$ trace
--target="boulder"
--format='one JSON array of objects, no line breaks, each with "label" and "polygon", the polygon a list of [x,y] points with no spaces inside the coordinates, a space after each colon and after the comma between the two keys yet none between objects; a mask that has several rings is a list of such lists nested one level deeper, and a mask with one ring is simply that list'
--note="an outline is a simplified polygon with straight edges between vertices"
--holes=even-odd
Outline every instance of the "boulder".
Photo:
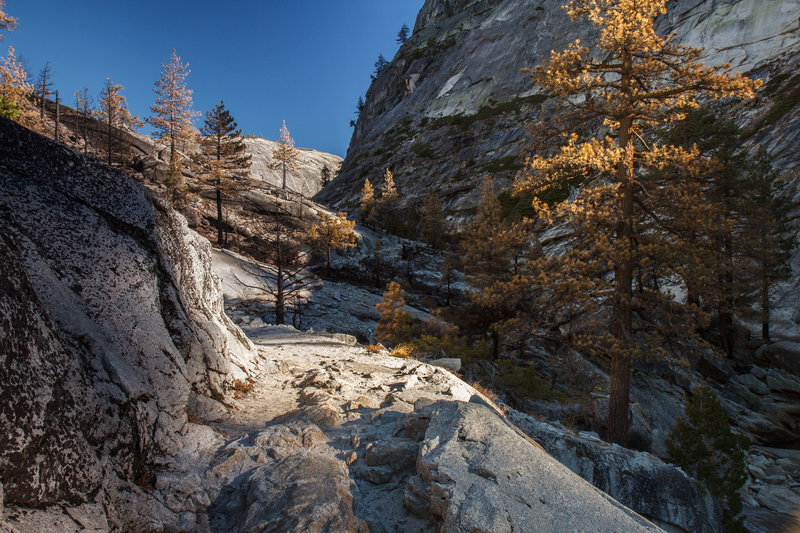
[{"label": "boulder", "polygon": [[417,475],[408,482],[405,497],[406,507],[418,513],[428,513],[438,519],[444,532],[469,531],[501,532],[526,531],[570,532],[577,531],[658,531],[658,528],[579,478],[485,405],[458,402],[439,402],[422,408],[431,419],[417,459]]},{"label": "boulder", "polygon": [[768,484],[761,486],[757,493],[755,494],[755,498],[761,506],[772,510],[781,514],[792,515],[800,508],[800,494],[783,485]]},{"label": "boulder", "polygon": [[780,341],[771,344],[767,344],[760,347],[755,354],[757,360],[762,362],[764,366],[769,366],[790,372],[795,375],[800,376],[800,342],[784,341]]},{"label": "boulder", "polygon": [[460,358],[440,358],[430,361],[429,364],[443,368],[452,372],[460,372],[462,364]]},{"label": "boulder", "polygon": [[223,510],[222,515],[216,517],[214,524],[218,530],[243,532],[277,531],[318,533],[323,532],[346,532],[359,531],[360,522],[353,512],[353,498],[350,492],[351,481],[346,470],[342,464],[327,456],[311,453],[298,453],[290,456],[274,465],[252,469],[232,490],[223,492],[212,509]]},{"label": "boulder", "polygon": [[721,513],[711,497],[700,488],[694,480],[679,469],[663,462],[653,455],[624,448],[590,437],[575,435],[529,416],[511,411],[509,415],[510,420],[565,466],[616,500],[657,523],[694,532],[721,532]]}]

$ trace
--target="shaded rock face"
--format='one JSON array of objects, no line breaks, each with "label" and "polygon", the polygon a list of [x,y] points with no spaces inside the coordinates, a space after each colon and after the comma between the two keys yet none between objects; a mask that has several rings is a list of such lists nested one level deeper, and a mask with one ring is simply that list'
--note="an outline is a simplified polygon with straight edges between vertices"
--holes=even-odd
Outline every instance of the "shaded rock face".
[{"label": "shaded rock face", "polygon": [[719,524],[720,513],[713,500],[694,480],[679,470],[646,453],[637,452],[604,442],[589,435],[574,435],[520,413],[513,412],[509,418],[563,465],[621,503],[637,511],[657,523],[679,528],[684,531],[701,532],[721,531]]},{"label": "shaded rock face", "polygon": [[[399,50],[390,64],[370,86],[339,177],[316,196],[318,200],[349,209],[356,207],[364,178],[380,185],[384,167],[390,167],[407,206],[419,205],[429,186],[437,188],[451,218],[459,219],[460,212],[473,210],[479,199],[479,184],[486,172],[494,175],[498,187],[507,188],[530,150],[526,127],[551,118],[556,111],[555,102],[537,94],[538,90],[520,69],[542,64],[553,50],[561,50],[576,39],[590,43],[591,31],[582,21],[570,22],[558,0],[532,2],[525,0],[428,0],[420,10],[412,37]],[[791,78],[800,59],[800,6],[794,0],[676,0],[668,3],[669,13],[657,22],[661,35],[675,32],[680,43],[705,49],[705,59],[709,64],[731,63],[734,70],[773,80],[786,72]],[[784,116],[758,131],[750,141],[753,147],[765,148],[775,159],[779,169],[792,169],[800,163],[795,148],[799,134],[795,121],[800,111],[795,101]],[[736,112],[741,124],[756,122],[781,99],[776,93],[758,98],[754,105]]]},{"label": "shaded rock face", "polygon": [[225,397],[233,380],[246,378],[253,346],[223,313],[221,294],[210,268],[209,244],[187,228],[185,220],[133,179],[2,119],[0,125],[0,221],[4,229],[0,238],[0,415],[0,475],[6,504],[41,506],[56,502],[101,502],[117,526],[134,501],[147,501],[147,496],[133,481],[146,486],[154,459],[189,448],[182,435],[193,434],[186,413],[190,395]]}]

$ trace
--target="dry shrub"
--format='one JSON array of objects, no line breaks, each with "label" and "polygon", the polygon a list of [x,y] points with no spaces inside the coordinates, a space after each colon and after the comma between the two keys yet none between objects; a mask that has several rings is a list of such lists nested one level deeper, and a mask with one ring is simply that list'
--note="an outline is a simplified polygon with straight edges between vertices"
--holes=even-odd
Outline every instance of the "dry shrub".
[{"label": "dry shrub", "polygon": [[495,391],[484,386],[479,382],[470,383],[470,386],[487,398],[494,406],[496,409],[504,415],[506,415],[508,411],[508,406],[503,403]]},{"label": "dry shrub", "polygon": [[248,378],[245,380],[235,380],[233,383],[232,388],[234,391],[234,398],[239,399],[254,388],[254,379]]},{"label": "dry shrub", "polygon": [[479,382],[475,382],[470,384],[474,389],[482,394],[493,402],[496,402],[498,399],[498,395],[493,390],[489,389],[484,386]]},{"label": "dry shrub", "polygon": [[414,350],[414,346],[405,343],[397,346],[390,352],[390,356],[401,358],[410,358]]}]

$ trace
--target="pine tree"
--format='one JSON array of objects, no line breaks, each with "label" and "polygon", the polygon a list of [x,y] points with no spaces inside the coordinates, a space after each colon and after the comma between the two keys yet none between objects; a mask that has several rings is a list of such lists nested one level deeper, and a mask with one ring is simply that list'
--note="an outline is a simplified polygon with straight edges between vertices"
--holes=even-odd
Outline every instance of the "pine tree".
[{"label": "pine tree", "polygon": [[669,217],[670,225],[680,233],[681,237],[693,241],[695,249],[684,260],[686,264],[684,278],[689,302],[716,316],[720,334],[720,346],[730,357],[734,348],[734,316],[747,314],[750,307],[752,288],[747,280],[748,261],[744,256],[745,244],[742,231],[750,204],[745,177],[749,172],[748,157],[738,148],[742,145],[740,131],[733,121],[717,119],[708,109],[691,110],[660,137],[665,141],[688,150],[696,149],[699,156],[697,170],[691,171],[681,168],[667,170],[665,179],[644,186],[669,187],[668,182],[677,183],[686,196],[690,190],[695,199],[696,207],[688,211],[679,203],[667,197],[659,210]]},{"label": "pine tree", "polygon": [[[639,322],[668,321],[674,310],[670,302],[659,298],[656,290],[648,292],[646,305],[659,304],[655,312],[635,302],[635,268],[648,259],[639,245],[645,235],[640,232],[638,220],[647,214],[647,195],[642,192],[640,178],[643,169],[663,167],[670,163],[690,167],[698,157],[697,153],[672,146],[649,145],[644,139],[645,130],[666,121],[681,118],[681,109],[697,106],[696,97],[701,94],[713,97],[752,96],[754,83],[740,75],[732,78],[721,72],[726,66],[715,69],[699,63],[700,50],[674,44],[671,37],[663,39],[654,32],[655,17],[666,13],[665,0],[644,0],[634,3],[621,0],[572,0],[564,7],[571,19],[586,18],[598,31],[594,57],[578,40],[563,52],[552,52],[548,62],[531,73],[533,81],[547,92],[562,98],[581,95],[583,100],[573,104],[583,120],[600,119],[611,133],[604,138],[581,141],[578,134],[571,134],[567,143],[557,154],[529,159],[530,174],[521,180],[518,188],[536,193],[583,172],[586,177],[598,172],[605,181],[584,192],[583,200],[563,206],[562,212],[574,221],[596,229],[591,255],[577,252],[567,259],[583,264],[580,269],[593,280],[595,297],[610,304],[610,332],[598,323],[594,331],[582,337],[584,348],[610,359],[610,398],[607,439],[623,444],[627,442],[629,423],[629,386],[632,363],[635,358],[657,349],[657,343],[644,343],[633,328]],[[610,281],[601,274],[605,265],[610,266],[615,276]],[[654,316],[659,312],[665,313],[662,320]]]},{"label": "pine tree", "polygon": [[703,484],[720,502],[723,509],[723,523],[727,532],[742,531],[742,519],[737,517],[742,511],[742,502],[737,491],[743,485],[747,478],[745,470],[745,455],[750,445],[749,439],[745,436],[732,433],[729,421],[723,411],[719,400],[712,390],[705,386],[698,386],[693,391],[685,406],[687,420],[679,419],[668,436],[666,444],[669,455],[675,463]]},{"label": "pine tree", "polygon": [[286,181],[287,173],[290,173],[297,168],[298,162],[298,153],[293,140],[287,127],[284,120],[280,132],[280,139],[277,147],[272,153],[274,161],[272,168],[281,170],[282,178],[282,189],[286,191]]},{"label": "pine tree", "polygon": [[53,94],[50,89],[53,87],[53,72],[49,60],[40,71],[37,77],[34,87],[38,98],[39,98],[40,110],[40,119],[44,120],[45,101],[47,97]]},{"label": "pine tree", "polygon": [[95,114],[107,124],[107,162],[110,166],[112,162],[113,147],[116,129],[134,129],[142,126],[142,124],[138,117],[131,115],[127,108],[127,102],[125,97],[119,93],[125,87],[114,83],[107,77],[105,85],[99,96],[98,108],[95,110]]},{"label": "pine tree", "polygon": [[227,194],[252,189],[252,183],[248,176],[252,157],[246,153],[246,148],[241,131],[222,100],[214,108],[206,113],[200,144],[201,151],[200,164],[204,171],[206,180],[214,189],[217,211],[217,241],[222,247],[227,244],[227,235],[224,230],[223,203],[224,198]]},{"label": "pine tree", "polygon": [[288,311],[294,311],[296,316],[303,302],[306,301],[309,288],[315,281],[313,274],[307,269],[309,254],[306,244],[294,230],[294,217],[284,208],[282,203],[276,199],[274,204],[268,206],[261,203],[253,203],[246,209],[254,215],[253,222],[256,229],[256,234],[265,237],[270,265],[252,266],[244,266],[245,270],[256,280],[256,284],[249,284],[244,280],[239,280],[244,286],[265,292],[271,296],[275,303],[275,324],[284,324]]},{"label": "pine tree", "polygon": [[354,113],[356,118],[350,121],[350,126],[355,127],[357,121],[360,115],[364,108],[365,104],[363,97],[360,95],[357,101],[356,110]]},{"label": "pine tree", "polygon": [[340,212],[335,217],[329,217],[326,213],[321,213],[319,222],[310,229],[308,237],[313,247],[326,253],[326,269],[329,273],[331,264],[331,251],[336,250],[345,249],[357,246],[354,231],[355,225],[355,221],[348,221],[344,212]]},{"label": "pine tree", "polygon": [[446,231],[446,225],[441,204],[437,194],[433,188],[429,188],[423,203],[420,220],[421,232],[427,243],[438,249],[443,244]]},{"label": "pine tree", "polygon": [[411,314],[405,310],[404,292],[399,283],[393,281],[388,284],[381,301],[376,307],[380,315],[375,332],[375,338],[392,346],[410,340],[413,335],[413,328]]},{"label": "pine tree", "polygon": [[371,208],[368,213],[367,222],[376,223],[381,230],[395,231],[397,229],[393,223],[399,197],[399,193],[395,184],[393,174],[387,167],[384,172],[383,181],[379,197],[374,200]]},{"label": "pine tree", "polygon": [[462,267],[458,255],[451,253],[446,253],[444,261],[440,270],[439,286],[445,285],[445,306],[449,308],[451,306],[452,294],[452,282],[454,281],[456,272]]},{"label": "pine tree", "polygon": [[389,63],[382,54],[379,54],[378,58],[374,64],[375,69],[373,74],[371,75],[371,79],[374,80],[378,78],[383,72],[387,67]]},{"label": "pine tree", "polygon": [[747,196],[750,206],[746,224],[745,249],[753,267],[754,283],[758,297],[762,342],[766,343],[770,342],[770,318],[772,293],[775,285],[779,282],[791,279],[792,271],[789,260],[791,252],[797,244],[797,238],[789,223],[791,213],[798,208],[797,202],[793,201],[785,182],[779,179],[767,155],[762,152],[757,156],[747,177]]},{"label": "pine tree", "polygon": [[471,306],[464,309],[460,319],[465,329],[478,329],[488,335],[492,343],[491,354],[495,360],[499,357],[502,345],[501,338],[503,331],[500,323],[508,318],[509,311],[499,298],[489,298],[490,292],[497,283],[508,280],[518,273],[520,262],[524,255],[528,244],[528,227],[524,224],[506,222],[502,216],[502,207],[495,193],[492,179],[487,176],[482,183],[481,198],[475,218],[463,228],[460,244],[461,259],[469,284],[474,290],[470,295]]},{"label": "pine tree", "polygon": [[153,115],[146,120],[154,128],[154,135],[163,140],[170,146],[170,173],[167,180],[167,185],[174,202],[179,201],[185,189],[180,171],[180,157],[177,153],[179,144],[184,144],[196,135],[196,130],[193,124],[199,113],[192,109],[192,90],[187,88],[186,79],[190,71],[187,64],[182,64],[174,49],[168,62],[162,65],[160,79],[155,82],[153,91],[156,95],[156,101],[150,108]]},{"label": "pine tree", "polygon": [[404,23],[398,33],[397,39],[396,43],[403,45],[408,39],[410,32],[408,25]]},{"label": "pine tree", "polygon": [[720,335],[720,347],[730,356],[734,350],[733,318],[754,319],[753,303],[757,303],[761,309],[762,338],[769,339],[770,292],[775,284],[789,276],[788,254],[794,244],[786,222],[792,205],[781,192],[783,184],[772,170],[770,160],[763,152],[754,159],[742,148],[742,133],[733,121],[717,119],[709,110],[701,109],[687,113],[686,117],[661,135],[666,141],[686,147],[696,146],[706,162],[701,173],[688,173],[680,169],[667,179],[684,181],[684,190],[690,187],[702,193],[692,209],[673,208],[661,210],[669,214],[670,225],[698,245],[693,256],[685,259],[688,275],[682,276],[688,289],[688,300],[716,314]]},{"label": "pine tree", "polygon": [[368,224],[374,221],[373,213],[376,201],[374,189],[368,178],[366,178],[361,190],[361,196],[359,205],[364,222]]},{"label": "pine tree", "polygon": [[327,165],[323,165],[322,170],[321,168],[320,175],[321,185],[323,188],[329,184],[331,180],[331,171]]},{"label": "pine tree", "polygon": [[80,126],[76,121],[76,137],[80,130],[84,146],[84,154],[88,154],[88,124],[89,118],[94,114],[93,105],[93,100],[88,92],[88,88],[85,87],[75,91],[75,108],[77,113],[77,117],[80,121]]},{"label": "pine tree", "polygon": [[396,201],[399,197],[399,196],[394,180],[393,173],[386,167],[384,174],[384,182],[382,190],[381,199],[390,202]]}]

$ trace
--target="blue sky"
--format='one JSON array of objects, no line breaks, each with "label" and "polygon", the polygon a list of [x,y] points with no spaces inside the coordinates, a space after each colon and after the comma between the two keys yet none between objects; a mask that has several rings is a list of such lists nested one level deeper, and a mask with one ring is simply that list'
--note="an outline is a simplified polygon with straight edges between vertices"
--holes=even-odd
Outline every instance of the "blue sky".
[{"label": "blue sky", "polygon": [[35,74],[50,60],[57,88],[64,103],[74,104],[74,91],[85,86],[95,96],[100,90],[107,76],[126,87],[123,92],[133,113],[142,118],[148,116],[153,99],[153,83],[159,78],[160,68],[175,48],[182,61],[190,63],[189,87],[194,90],[194,108],[203,112],[223,99],[244,132],[276,139],[284,119],[297,145],[345,155],[352,130],[349,126],[359,95],[365,95],[378,53],[391,60],[398,48],[395,39],[403,22],[412,27],[424,0],[232,0],[226,4],[218,1],[150,0],[6,0],[6,13],[17,18],[20,26],[0,43],[3,56],[8,45],[13,45]]}]

